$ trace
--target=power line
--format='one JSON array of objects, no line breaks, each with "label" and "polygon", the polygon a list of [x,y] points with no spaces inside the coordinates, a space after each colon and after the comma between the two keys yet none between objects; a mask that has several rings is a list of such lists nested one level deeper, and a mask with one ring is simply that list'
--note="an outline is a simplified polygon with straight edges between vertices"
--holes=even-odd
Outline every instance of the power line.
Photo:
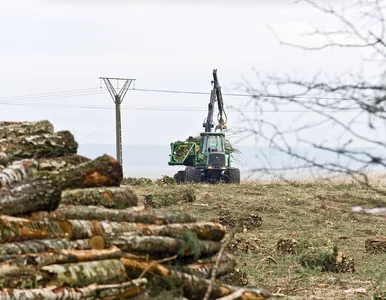
[{"label": "power line", "polygon": [[[260,98],[278,98],[278,99],[282,98],[284,99],[288,98],[293,99],[311,99],[332,100],[353,100],[353,99],[341,97],[328,97],[306,96],[295,96],[291,97],[291,96],[269,95],[261,95],[261,96],[253,94],[233,93],[223,93],[221,94],[226,96],[243,97],[248,97],[253,98],[251,97]],[[164,93],[184,94],[203,95],[210,95],[210,93],[208,92],[189,91],[175,90],[152,89],[140,89],[136,88],[131,91],[151,92]]]},{"label": "power line", "polygon": [[[113,107],[97,105],[81,105],[59,104],[43,104],[39,103],[31,104],[20,104],[16,103],[12,104],[6,103],[0,104],[0,105],[13,106],[37,107],[60,108],[90,109],[107,110],[112,110],[115,108]],[[162,111],[185,112],[204,112],[208,110],[196,107],[149,107],[127,106],[121,106],[121,109],[125,110],[140,111]],[[268,113],[311,113],[314,111],[306,110],[270,110],[259,110],[259,112]],[[249,108],[239,109],[231,107],[225,108],[229,111],[238,112],[254,112],[257,111],[253,108]],[[359,112],[363,110],[353,110],[355,109],[347,111],[337,110],[329,110],[323,112],[339,112],[343,113],[352,112]]]},{"label": "power line", "polygon": [[[74,96],[81,96],[104,93],[106,90],[100,87],[98,88],[93,88],[73,90],[64,91],[56,92],[35,94],[29,95],[19,96],[15,96],[0,98],[0,103],[8,102],[12,101],[23,102],[33,100],[47,100],[55,98],[65,98]],[[266,95],[258,96],[260,95],[237,93],[223,93],[223,95],[233,97],[266,98],[287,99],[285,98],[294,99],[309,99],[332,100],[353,100],[353,99],[341,97],[328,97],[306,96],[294,96]],[[207,92],[179,90],[155,89],[141,89],[135,88],[129,91],[164,93],[179,94],[202,95],[211,95]]]},{"label": "power line", "polygon": [[56,92],[42,94],[38,94],[22,96],[16,96],[10,97],[0,98],[0,104],[3,103],[26,102],[33,100],[48,100],[56,98],[63,98],[83,96],[99,94],[103,93],[106,91],[101,91],[100,88],[93,88],[91,89],[84,89],[68,91]]}]

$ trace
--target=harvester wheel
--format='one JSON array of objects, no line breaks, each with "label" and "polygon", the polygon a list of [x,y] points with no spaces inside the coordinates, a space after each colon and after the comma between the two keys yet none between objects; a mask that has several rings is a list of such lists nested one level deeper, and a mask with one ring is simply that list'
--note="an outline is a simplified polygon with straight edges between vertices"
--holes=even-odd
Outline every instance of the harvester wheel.
[{"label": "harvester wheel", "polygon": [[185,180],[185,171],[178,171],[177,174],[177,183],[183,183]]},{"label": "harvester wheel", "polygon": [[201,181],[201,179],[200,170],[194,167],[186,167],[185,172],[185,176],[184,181],[187,183],[195,182],[196,183]]},{"label": "harvester wheel", "polygon": [[232,183],[239,184],[240,182],[240,171],[238,168],[234,168],[230,167],[224,173],[224,181],[227,183]]}]

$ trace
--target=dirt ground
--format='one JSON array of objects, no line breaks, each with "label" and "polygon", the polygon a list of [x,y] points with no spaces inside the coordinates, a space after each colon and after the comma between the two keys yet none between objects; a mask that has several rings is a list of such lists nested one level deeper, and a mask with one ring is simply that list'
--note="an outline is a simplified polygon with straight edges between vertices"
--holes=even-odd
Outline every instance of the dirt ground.
[{"label": "dirt ground", "polygon": [[[280,299],[372,299],[374,293],[386,291],[386,254],[370,254],[365,251],[365,240],[373,236],[386,235],[386,218],[382,216],[351,212],[352,206],[361,206],[367,208],[386,206],[386,196],[354,183],[342,180],[333,182],[311,181],[304,180],[296,182],[244,182],[239,185],[220,184],[216,185],[204,184],[187,185],[161,184],[143,184],[131,186],[140,197],[143,203],[147,203],[146,199],[152,199],[153,205],[160,198],[162,203],[156,207],[162,210],[191,212],[201,221],[215,220],[224,224],[231,231],[237,220],[241,218],[242,226],[230,245],[230,249],[237,258],[238,263],[235,273],[224,279],[232,284],[262,287],[273,293],[285,295]],[[303,254],[311,249],[316,252],[335,247],[345,255],[354,260],[355,273],[341,273],[323,272],[318,268],[311,268],[301,265],[300,260]],[[293,254],[283,254],[277,250],[277,241],[289,238],[298,240],[298,250]],[[188,198],[174,196],[177,194],[186,194]]]}]

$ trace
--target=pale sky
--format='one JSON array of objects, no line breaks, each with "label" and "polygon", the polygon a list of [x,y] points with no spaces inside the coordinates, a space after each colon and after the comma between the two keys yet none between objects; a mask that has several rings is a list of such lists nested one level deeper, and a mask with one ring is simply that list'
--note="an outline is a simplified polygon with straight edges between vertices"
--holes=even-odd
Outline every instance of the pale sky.
[{"label": "pale sky", "polygon": [[[70,129],[80,143],[115,143],[115,116],[113,103],[108,93],[59,98],[46,96],[20,99],[9,97],[60,92],[101,87],[99,76],[136,78],[136,88],[211,92],[212,69],[216,68],[224,92],[243,92],[237,88],[244,78],[253,83],[254,77],[253,68],[262,73],[274,73],[278,75],[295,74],[306,77],[321,71],[332,74],[360,68],[359,59],[362,54],[354,51],[342,52],[335,50],[313,53],[281,46],[266,24],[287,40],[292,42],[305,41],[298,34],[319,26],[325,28],[334,27],[334,23],[306,5],[294,5],[291,0],[253,1],[153,1],[21,0],[0,0],[0,120],[34,120],[49,119],[57,130]],[[123,144],[166,144],[201,132],[209,97],[205,95],[167,94],[133,91],[129,91],[122,105],[136,110],[125,108],[122,112]],[[237,107],[247,99],[224,96],[225,104]],[[237,127],[239,119],[238,113],[230,110],[228,128]],[[272,117],[281,122],[291,122],[288,113],[272,113]],[[84,109],[79,106],[108,106],[112,109]],[[185,107],[187,111],[167,111],[171,107]],[[332,1],[336,4],[346,1]],[[137,110],[145,108],[157,110]],[[319,42],[311,39],[309,43]]]}]

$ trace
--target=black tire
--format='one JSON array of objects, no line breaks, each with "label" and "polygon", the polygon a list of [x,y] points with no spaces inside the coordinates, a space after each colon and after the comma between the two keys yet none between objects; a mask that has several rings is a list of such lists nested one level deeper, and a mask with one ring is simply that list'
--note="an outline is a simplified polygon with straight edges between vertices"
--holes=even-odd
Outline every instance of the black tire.
[{"label": "black tire", "polygon": [[177,182],[180,183],[184,183],[185,181],[185,171],[178,171],[177,175],[176,173],[177,177]]},{"label": "black tire", "polygon": [[178,173],[177,173],[176,174],[175,173],[173,177],[174,179],[178,184]]},{"label": "black tire", "polygon": [[184,181],[187,183],[196,183],[201,182],[201,177],[200,170],[194,167],[186,167],[185,172]]},{"label": "black tire", "polygon": [[233,167],[229,168],[224,172],[224,181],[227,183],[240,184],[240,170],[237,168],[231,168]]}]

